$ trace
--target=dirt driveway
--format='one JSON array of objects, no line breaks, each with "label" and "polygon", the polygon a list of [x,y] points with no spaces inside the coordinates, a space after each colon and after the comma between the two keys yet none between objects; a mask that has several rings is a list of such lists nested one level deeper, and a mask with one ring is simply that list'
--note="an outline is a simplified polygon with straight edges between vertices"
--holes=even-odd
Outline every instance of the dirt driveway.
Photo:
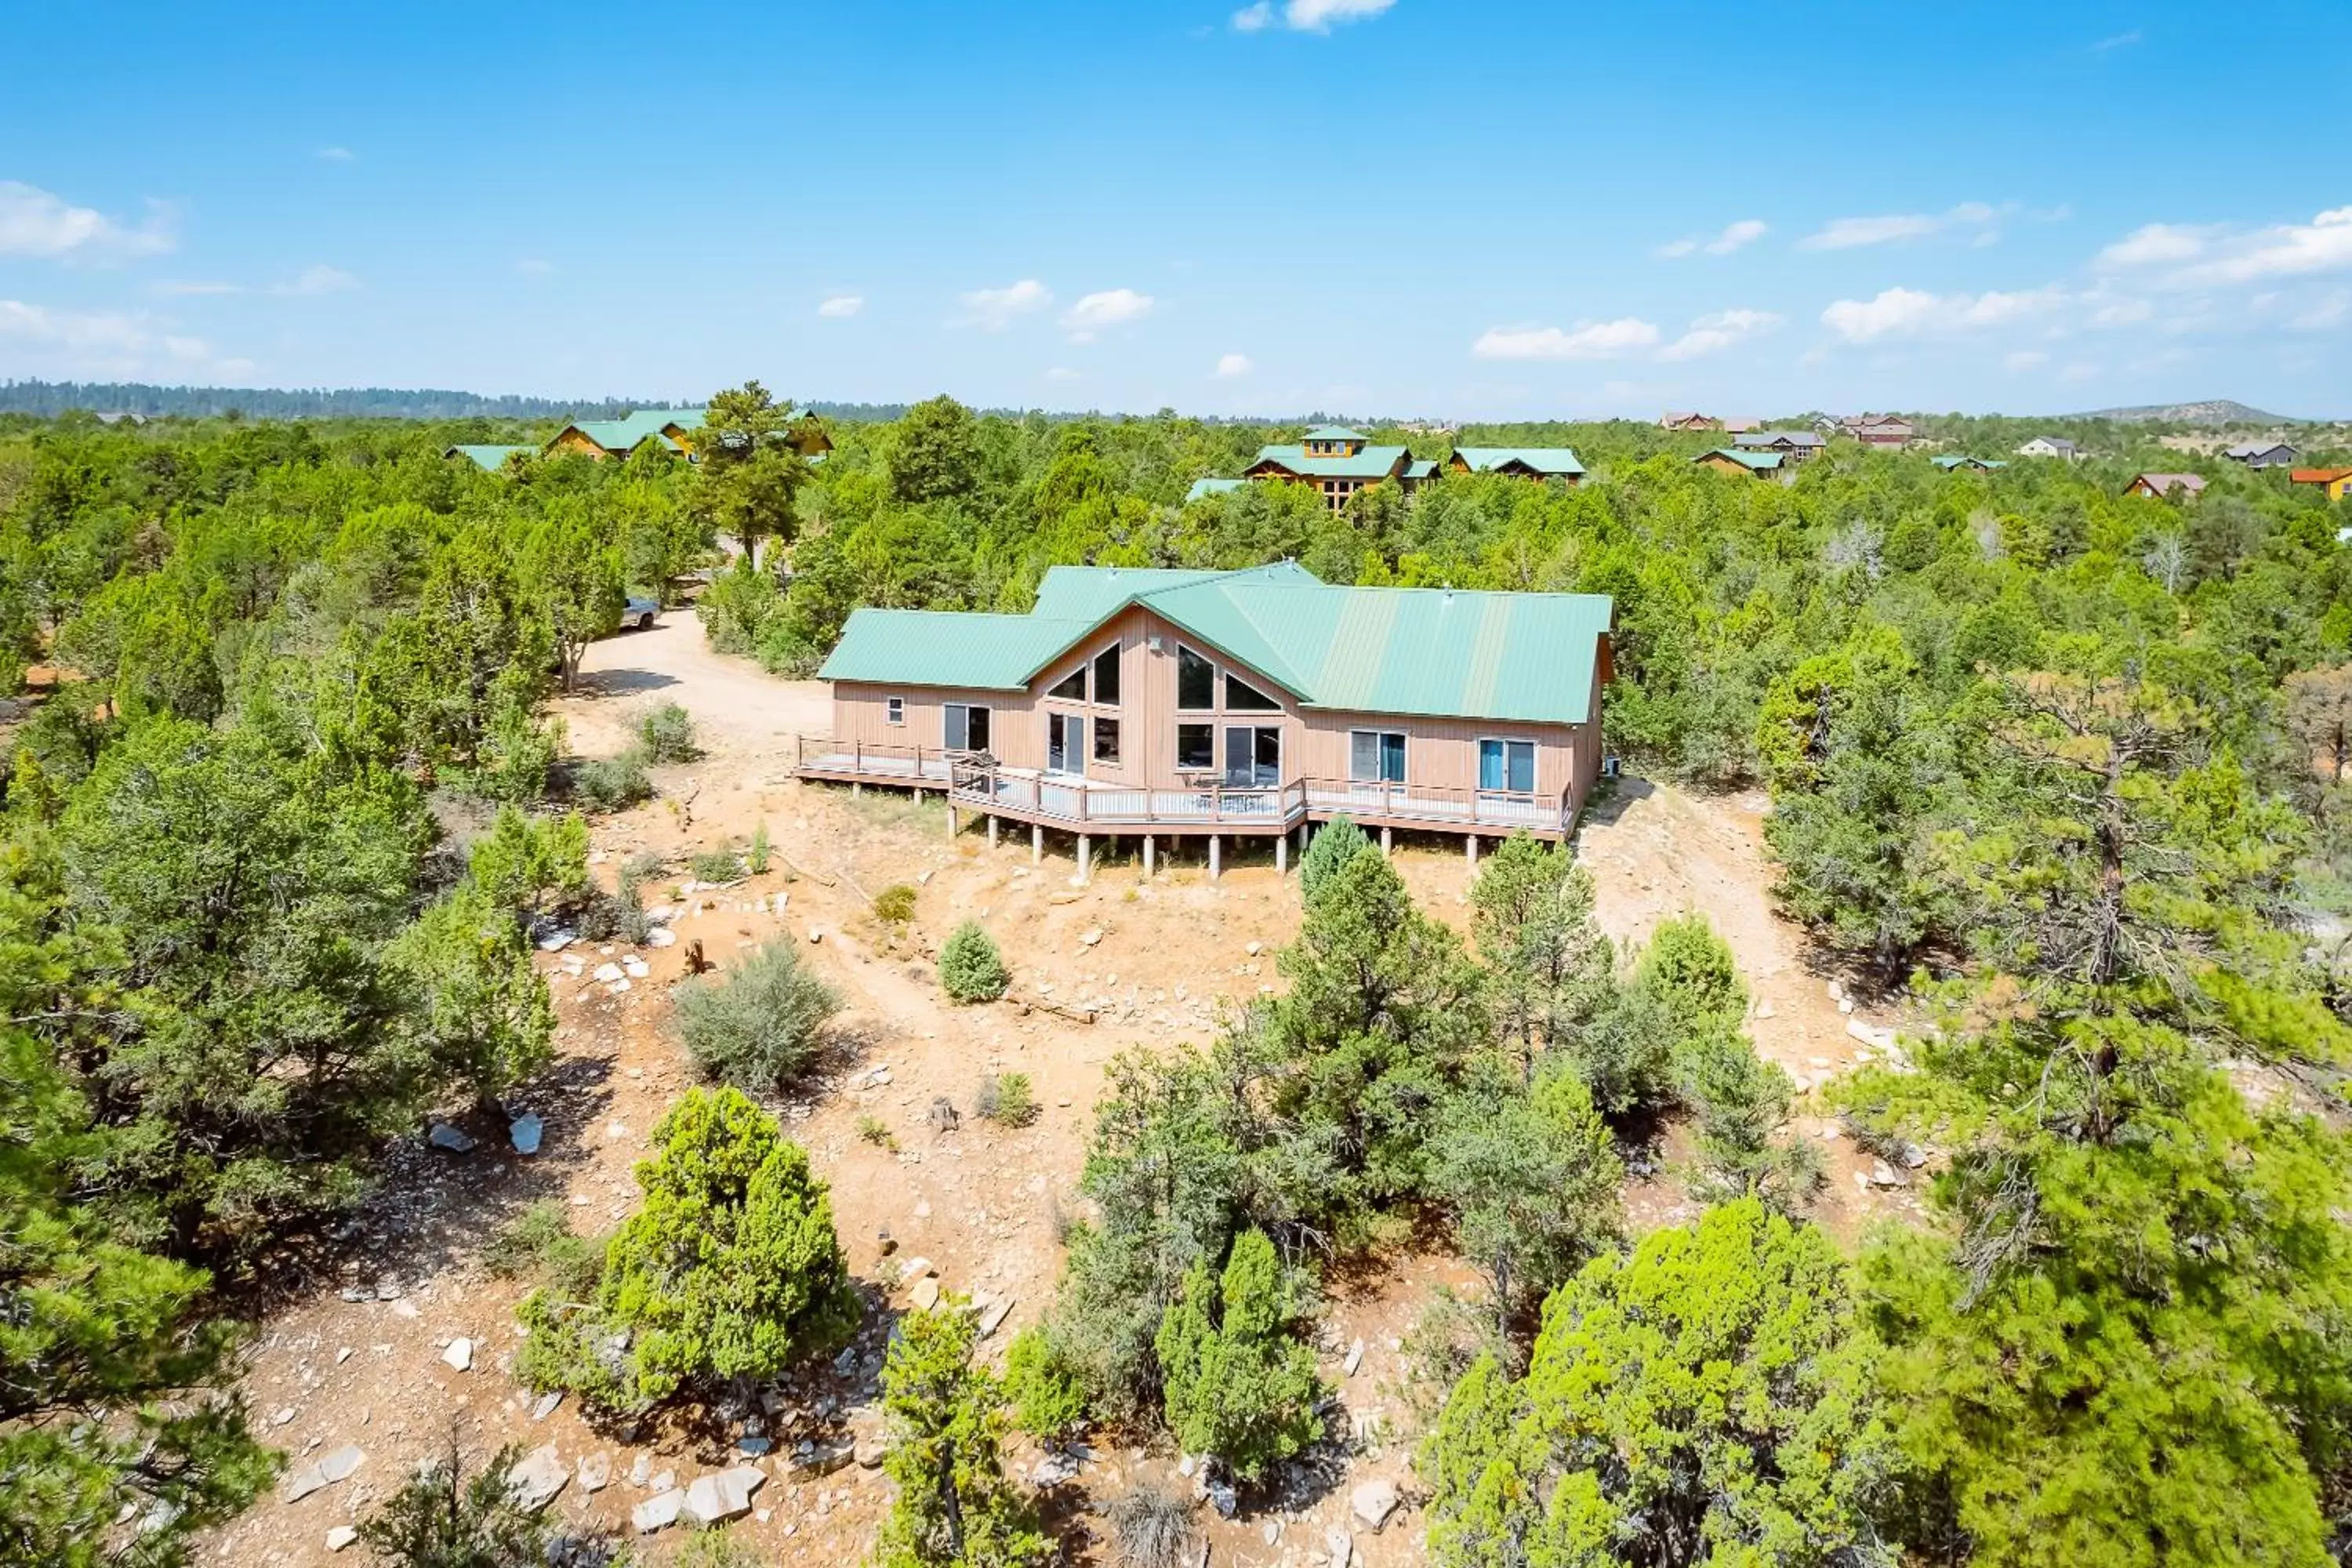
[{"label": "dirt driveway", "polygon": [[712,753],[781,754],[796,731],[823,735],[831,728],[829,689],[818,681],[783,681],[766,674],[753,660],[714,653],[708,647],[699,620],[690,609],[671,609],[648,630],[622,632],[592,645],[583,661],[581,689],[554,702],[552,710],[567,721],[572,751],[584,757],[614,754],[629,743],[636,715],[666,700],[677,701],[694,719]]}]

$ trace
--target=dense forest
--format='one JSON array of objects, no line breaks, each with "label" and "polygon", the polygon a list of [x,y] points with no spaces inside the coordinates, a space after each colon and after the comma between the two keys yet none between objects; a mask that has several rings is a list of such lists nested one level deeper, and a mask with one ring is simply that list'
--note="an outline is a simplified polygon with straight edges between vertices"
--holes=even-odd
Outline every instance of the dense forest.
[{"label": "dense forest", "polygon": [[[902,1500],[877,1551],[887,1563],[1045,1562],[1050,1546],[994,1458],[999,1429],[1162,1428],[1244,1499],[1322,1436],[1309,1331],[1320,1271],[1435,1230],[1478,1269],[1482,1293],[1425,1325],[1429,1553],[1443,1564],[2318,1564],[2352,1560],[2352,1179],[2343,1071],[2352,1059],[2352,519],[2312,488],[2159,446],[2150,426],[1928,417],[1937,450],[1999,458],[2033,434],[2071,436],[2091,457],[1963,472],[1837,440],[1784,487],[1694,468],[1711,439],[1627,423],[1375,431],[1435,458],[1450,444],[1573,444],[1589,472],[1580,488],[1457,476],[1411,497],[1377,486],[1335,514],[1302,488],[1182,498],[1296,426],[978,415],[946,398],[831,427],[835,450],[811,464],[783,438],[795,412],[751,384],[712,397],[700,462],[525,458],[487,474],[444,447],[551,434],[535,407],[419,423],[0,416],[0,695],[9,699],[0,830],[0,1563],[169,1564],[267,1485],[279,1463],[226,1389],[257,1258],[324,1235],[435,1107],[498,1100],[549,1061],[553,1014],[530,959],[528,918],[587,892],[583,816],[629,794],[572,763],[540,705],[634,593],[698,593],[711,641],[788,675],[810,673],[861,605],[1023,610],[1054,563],[1242,566],[1292,557],[1328,581],[1611,594],[1617,607],[1607,739],[1635,773],[1769,791],[1780,902],[1825,953],[1914,1004],[1923,1027],[1830,1092],[1865,1146],[1928,1170],[1928,1217],[1842,1248],[1805,1217],[1818,1166],[1785,1131],[1791,1086],[1745,1038],[1742,982],[1704,921],[1670,921],[1637,952],[1612,952],[1572,855],[1514,840],[1479,877],[1466,940],[1414,907],[1390,863],[1343,829],[1316,839],[1283,994],[1244,1011],[1206,1050],[1124,1056],[1110,1072],[1055,1308],[992,1374],[954,1316],[910,1318],[886,1373]],[[821,1184],[752,1101],[730,1089],[682,1101],[591,1298],[625,1324],[664,1233],[726,1205],[697,1185],[727,1163],[772,1295],[710,1288],[772,1361],[831,1350],[848,1311]],[[771,1361],[614,1367],[531,1314],[528,1374],[628,1414]],[[1691,1128],[1706,1215],[1633,1237],[1617,1196],[1624,1164],[1667,1121]],[[2199,497],[2125,498],[2137,470],[2200,470]]]}]

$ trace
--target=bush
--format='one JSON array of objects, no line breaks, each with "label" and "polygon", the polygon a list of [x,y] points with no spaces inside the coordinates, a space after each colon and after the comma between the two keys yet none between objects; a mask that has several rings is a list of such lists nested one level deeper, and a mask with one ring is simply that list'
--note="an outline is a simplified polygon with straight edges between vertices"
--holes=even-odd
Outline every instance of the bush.
[{"label": "bush", "polygon": [[872,910],[877,918],[889,924],[902,924],[911,921],[916,911],[919,890],[910,884],[898,883],[884,888],[873,900]]},{"label": "bush", "polygon": [[1003,996],[1012,978],[993,942],[977,922],[967,921],[956,928],[941,949],[939,966],[940,984],[953,1001],[967,1004],[983,1003]]},{"label": "bush", "polygon": [[870,1113],[859,1115],[856,1123],[856,1134],[865,1142],[895,1151],[898,1147],[897,1140],[886,1122]]},{"label": "bush", "polygon": [[1368,851],[1371,846],[1365,833],[1346,816],[1336,817],[1315,832],[1306,852],[1300,857],[1300,881],[1303,900],[1311,903],[1339,868],[1358,854]]},{"label": "bush", "polygon": [[1005,1390],[1013,1403],[1014,1424],[1043,1442],[1057,1442],[1079,1427],[1086,1415],[1085,1392],[1076,1373],[1056,1349],[1045,1327],[1033,1324],[1015,1336],[1006,1351]]},{"label": "bush", "polygon": [[666,701],[644,715],[639,723],[640,744],[651,762],[657,763],[693,761],[703,754],[696,738],[695,723],[686,710],[675,701]]},{"label": "bush", "polygon": [[772,859],[772,847],[768,826],[763,820],[757,825],[751,838],[747,857],[748,870],[754,876],[763,875],[769,870]]},{"label": "bush", "polygon": [[739,879],[744,873],[743,857],[734,849],[719,849],[696,854],[689,864],[696,879],[711,884],[726,884]]},{"label": "bush", "polygon": [[548,1287],[557,1295],[578,1299],[593,1292],[601,1266],[601,1247],[572,1230],[570,1205],[561,1199],[551,1198],[537,1202],[496,1231],[483,1250],[484,1264],[494,1276],[503,1279],[523,1279]]},{"label": "bush", "polygon": [[678,1033],[698,1067],[708,1076],[749,1089],[771,1091],[803,1070],[816,1052],[820,1030],[841,1005],[835,993],[801,963],[797,950],[787,942],[760,947],[716,982],[698,977],[680,984],[675,995]]},{"label": "bush", "polygon": [[1166,1413],[1171,1431],[1184,1451],[1213,1456],[1243,1481],[1256,1482],[1276,1463],[1293,1457],[1320,1436],[1324,1428],[1316,1406],[1322,1394],[1312,1349],[1293,1335],[1293,1326],[1303,1315],[1269,1238],[1253,1229],[1237,1237],[1221,1279],[1202,1262],[1187,1276],[1181,1298],[1166,1310],[1154,1344],[1164,1373]]},{"label": "bush", "polygon": [[1034,1121],[1039,1111],[1029,1076],[1022,1073],[983,1076],[975,1096],[975,1112],[983,1120],[1013,1128],[1025,1127]]},{"label": "bush", "polygon": [[650,798],[653,791],[646,771],[647,757],[640,748],[633,747],[614,757],[583,763],[574,773],[574,793],[599,811],[618,811]]},{"label": "bush", "polygon": [[1107,1512],[1121,1568],[1189,1568],[1199,1552],[1199,1535],[1186,1502],[1146,1483],[1115,1500]]},{"label": "bush", "polygon": [[726,1386],[774,1379],[805,1358],[833,1352],[854,1332],[862,1312],[834,1226],[827,1186],[812,1173],[805,1152],[784,1136],[776,1119],[733,1089],[689,1091],[655,1128],[657,1152],[635,1170],[645,1202],[606,1245],[595,1293],[585,1305],[542,1287],[518,1312],[528,1334],[516,1363],[516,1374],[535,1391],[569,1390],[600,1411],[638,1414],[684,1395],[709,1396]]},{"label": "bush", "polygon": [[468,1479],[453,1441],[444,1457],[428,1461],[359,1526],[359,1540],[381,1561],[399,1564],[448,1565],[452,1568],[537,1568],[544,1560],[545,1531],[536,1516],[517,1504],[506,1478],[522,1452],[517,1444],[503,1447]]}]

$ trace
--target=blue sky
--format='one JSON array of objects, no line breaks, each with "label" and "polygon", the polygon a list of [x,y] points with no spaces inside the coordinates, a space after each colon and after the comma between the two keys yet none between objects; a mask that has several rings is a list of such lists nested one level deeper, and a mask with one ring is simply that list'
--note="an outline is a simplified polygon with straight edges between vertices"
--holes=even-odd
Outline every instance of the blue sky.
[{"label": "blue sky", "polygon": [[713,7],[39,5],[5,0],[6,91],[0,93],[0,375],[278,385],[435,385],[567,395],[697,396],[751,375],[796,398],[904,401],[943,390],[982,405],[1275,415],[1309,410],[1480,418],[1895,407],[2028,412],[2228,395],[2291,415],[2352,415],[2352,74],[2311,68],[2344,42],[2345,0],[1898,7],[1612,6],[1393,0]]}]

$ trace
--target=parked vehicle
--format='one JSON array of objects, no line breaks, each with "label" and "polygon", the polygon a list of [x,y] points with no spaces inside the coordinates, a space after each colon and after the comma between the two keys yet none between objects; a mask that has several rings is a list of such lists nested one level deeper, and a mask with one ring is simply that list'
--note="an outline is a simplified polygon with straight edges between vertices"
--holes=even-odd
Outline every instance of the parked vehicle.
[{"label": "parked vehicle", "polygon": [[660,606],[658,600],[650,597],[628,596],[620,623],[621,629],[650,629],[655,624]]}]

